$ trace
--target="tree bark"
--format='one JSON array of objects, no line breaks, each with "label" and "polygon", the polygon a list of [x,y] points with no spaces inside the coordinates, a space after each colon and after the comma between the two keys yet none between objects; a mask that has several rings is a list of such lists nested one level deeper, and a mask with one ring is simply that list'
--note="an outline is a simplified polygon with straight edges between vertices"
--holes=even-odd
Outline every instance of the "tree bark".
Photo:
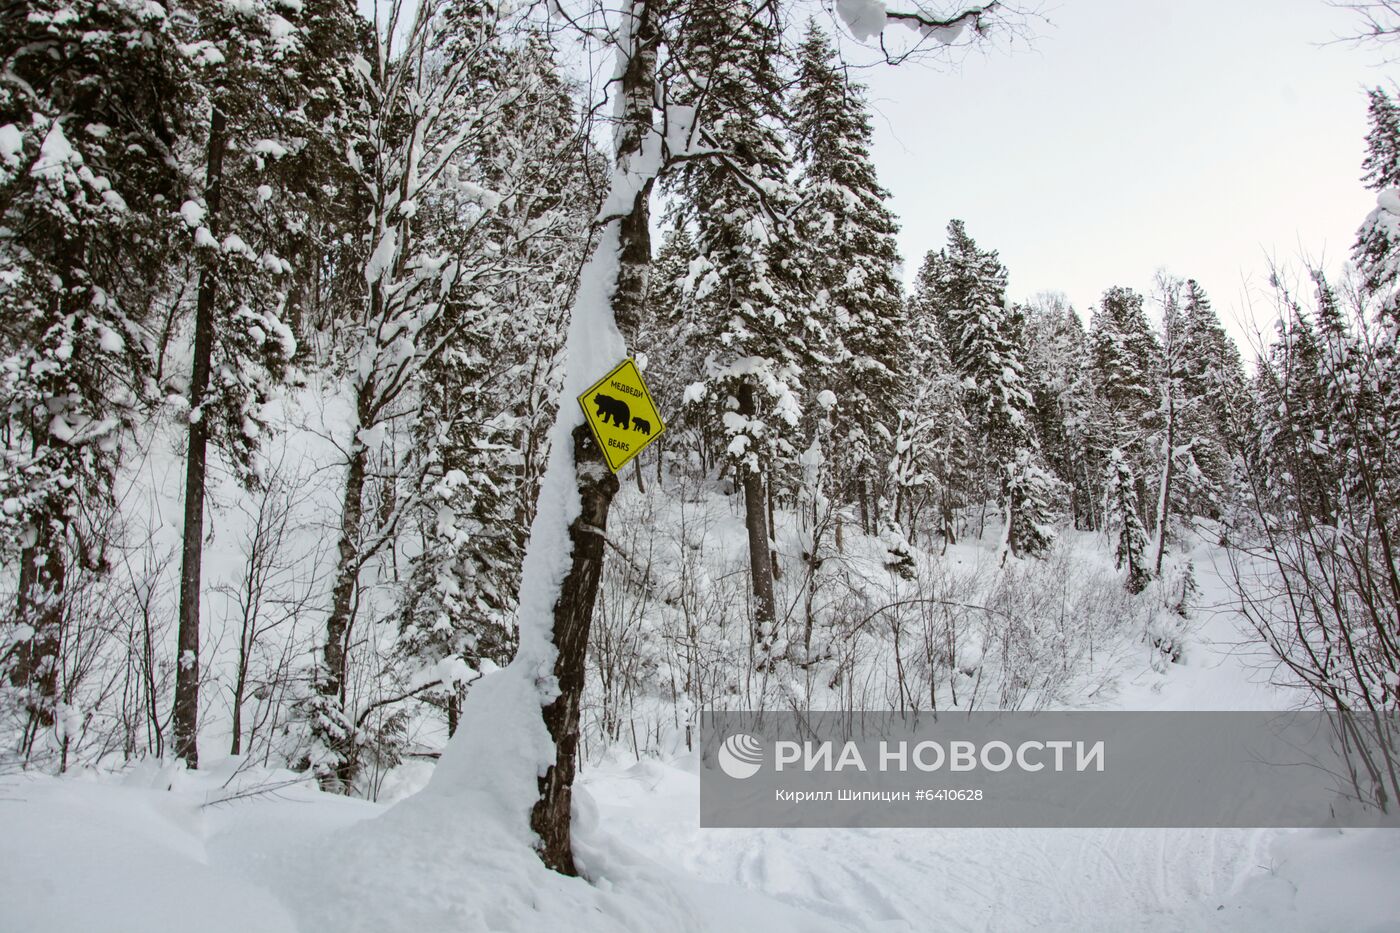
[{"label": "tree bark", "polygon": [[22,750],[27,756],[40,728],[52,726],[55,720],[59,661],[62,637],[62,597],[66,576],[66,569],[61,552],[62,540],[55,535],[52,520],[41,520],[35,545],[21,550],[17,602],[18,618],[34,630],[30,638],[16,646],[13,665],[8,675],[11,683],[25,692],[26,724],[22,740]]},{"label": "tree bark", "polygon": [[448,737],[450,738],[456,733],[460,720],[462,701],[462,697],[459,691],[454,688],[447,698]]},{"label": "tree bark", "polygon": [[[776,618],[772,567],[767,515],[767,498],[765,494],[762,471],[742,464],[738,469],[743,490],[752,588],[755,601],[753,642],[756,660],[760,666],[767,666],[769,652],[776,638],[775,622]],[[756,394],[754,385],[746,379],[738,388],[739,415],[751,419],[756,413]]]},{"label": "tree bark", "polygon": [[[342,501],[340,531],[337,545],[338,565],[331,595],[331,610],[327,618],[322,660],[315,686],[320,698],[322,723],[318,726],[323,742],[338,755],[338,762],[332,773],[323,776],[323,785],[336,789],[347,789],[354,780],[356,771],[351,723],[344,713],[347,646],[360,567],[360,528],[364,506],[364,492],[368,463],[368,450],[358,437],[353,440]],[[371,391],[367,385],[360,390],[361,425],[367,421],[364,410]],[[338,713],[341,721],[334,727],[324,718]]]},{"label": "tree bark", "polygon": [[[174,754],[190,768],[198,768],[197,734],[198,730],[199,684],[200,609],[207,457],[208,427],[202,408],[210,379],[219,256],[218,249],[209,249],[202,258],[197,297],[187,445],[176,680],[173,714]],[[217,105],[211,112],[207,153],[205,202],[207,226],[217,239],[226,138],[226,118]]]},{"label": "tree bark", "polygon": [[771,469],[767,478],[766,491],[767,529],[769,536],[770,564],[774,581],[782,578],[781,568],[778,558],[772,531],[776,528],[775,516],[774,489],[775,485]]},{"label": "tree bark", "polygon": [[609,470],[587,425],[576,427],[572,435],[582,511],[568,529],[573,549],[571,569],[563,582],[554,613],[553,641],[558,651],[554,671],[560,693],[543,710],[544,721],[556,748],[556,760],[539,780],[539,797],[531,813],[531,825],[540,837],[540,856],[547,866],[566,875],[578,874],[573,857],[570,827],[571,789],[577,760],[580,703],[585,682],[585,665],[589,633],[602,568],[608,512],[620,483]]},{"label": "tree bark", "polygon": [[241,747],[242,717],[241,706],[244,698],[243,694],[244,686],[241,674],[240,679],[233,692],[230,755],[235,756],[241,754]]}]

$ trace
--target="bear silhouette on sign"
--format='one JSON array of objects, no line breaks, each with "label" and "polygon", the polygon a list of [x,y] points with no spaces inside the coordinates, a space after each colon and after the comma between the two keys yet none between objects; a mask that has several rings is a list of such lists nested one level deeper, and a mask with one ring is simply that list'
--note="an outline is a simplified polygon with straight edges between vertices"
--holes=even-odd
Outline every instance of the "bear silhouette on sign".
[{"label": "bear silhouette on sign", "polygon": [[603,423],[611,423],[620,428],[625,430],[630,427],[630,409],[626,402],[602,393],[596,393],[594,399],[597,409],[596,416],[602,419]]},{"label": "bear silhouette on sign", "polygon": [[651,427],[648,420],[640,418],[632,418],[632,429],[645,435],[650,435],[651,431]]}]

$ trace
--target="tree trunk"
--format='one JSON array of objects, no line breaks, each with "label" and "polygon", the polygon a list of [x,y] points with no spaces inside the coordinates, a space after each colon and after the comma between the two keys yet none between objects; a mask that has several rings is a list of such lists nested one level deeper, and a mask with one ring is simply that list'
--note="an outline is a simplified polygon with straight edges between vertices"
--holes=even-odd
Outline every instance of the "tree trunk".
[{"label": "tree trunk", "polygon": [[233,697],[232,711],[230,755],[235,756],[241,754],[241,740],[242,722],[241,707],[243,700],[242,693],[243,687],[241,681],[235,689]]},{"label": "tree trunk", "polygon": [[[339,558],[331,596],[331,610],[327,618],[323,657],[316,681],[321,707],[316,729],[326,746],[337,753],[339,760],[333,772],[323,776],[323,785],[337,789],[347,789],[356,776],[352,725],[345,713],[346,656],[360,566],[359,542],[361,521],[363,516],[363,498],[368,462],[368,449],[357,437],[352,444],[342,502],[341,525],[337,548]],[[360,391],[362,409],[369,391],[367,386]]]},{"label": "tree trunk", "polygon": [[782,576],[781,567],[779,562],[775,544],[776,531],[773,475],[770,469],[766,486],[767,528],[769,539],[770,563],[774,580],[780,580]]},{"label": "tree trunk", "polygon": [[946,553],[947,547],[956,543],[957,530],[955,512],[949,492],[945,486],[939,493],[939,512],[943,535],[943,552]]},{"label": "tree trunk", "polygon": [[55,537],[53,520],[41,520],[35,544],[21,551],[17,602],[18,618],[34,630],[29,639],[16,646],[13,665],[9,673],[9,681],[24,692],[27,717],[21,744],[24,754],[28,755],[40,728],[54,725],[62,633],[62,595],[66,578],[66,568],[61,554],[62,539]]},{"label": "tree trunk", "polygon": [[584,687],[587,646],[598,585],[601,576],[608,511],[620,484],[604,463],[602,452],[586,425],[575,428],[572,436],[582,510],[568,528],[573,550],[570,571],[563,582],[554,613],[553,641],[558,651],[554,671],[560,693],[543,710],[544,721],[556,748],[556,760],[539,780],[540,796],[531,813],[531,824],[540,837],[540,855],[546,865],[564,874],[576,874],[570,834],[571,789],[577,759],[580,703]]},{"label": "tree trunk", "polygon": [[[739,468],[743,491],[752,587],[755,603],[753,641],[755,656],[760,667],[765,667],[770,660],[768,656],[776,637],[775,624],[776,619],[773,576],[767,516],[767,504],[762,471],[742,464]],[[739,415],[751,419],[756,413],[755,387],[747,379],[740,384],[738,392]]]},{"label": "tree trunk", "polygon": [[250,643],[249,645],[246,620],[244,629],[240,634],[239,655],[231,697],[231,738],[230,755],[237,755],[241,754],[242,730],[242,705],[245,699],[248,682]]},{"label": "tree trunk", "polygon": [[1171,486],[1174,478],[1174,453],[1176,426],[1176,416],[1174,399],[1168,399],[1168,405],[1164,460],[1157,512],[1157,549],[1155,561],[1155,574],[1160,577],[1162,569],[1169,514]]},{"label": "tree trunk", "polygon": [[[192,769],[198,766],[197,734],[198,730],[200,614],[208,429],[202,406],[209,383],[214,330],[214,305],[219,265],[218,249],[207,249],[202,258],[197,297],[187,445],[176,680],[173,714],[174,755]],[[226,134],[226,117],[217,105],[211,113],[206,168],[206,224],[217,240]]]},{"label": "tree trunk", "polygon": [[[558,693],[541,711],[555,748],[555,760],[539,779],[539,796],[530,814],[531,827],[539,837],[539,855],[547,867],[564,874],[577,875],[572,849],[571,824],[572,781],[575,773],[579,741],[579,716],[588,639],[602,566],[608,511],[619,484],[587,426],[580,424],[571,431],[573,468],[581,510],[568,526],[573,555],[553,606],[550,640],[557,651],[554,669]],[[647,135],[652,132],[658,32],[657,25],[658,2],[635,0],[631,6],[621,79],[622,124],[617,151],[620,168],[645,170],[639,163]],[[633,336],[646,298],[651,255],[649,210],[652,182],[648,175],[638,186],[629,211],[616,220],[619,262],[609,308],[625,341]],[[561,399],[560,419],[572,399]],[[550,457],[568,454],[556,449]],[[536,581],[522,581],[524,587]]]}]

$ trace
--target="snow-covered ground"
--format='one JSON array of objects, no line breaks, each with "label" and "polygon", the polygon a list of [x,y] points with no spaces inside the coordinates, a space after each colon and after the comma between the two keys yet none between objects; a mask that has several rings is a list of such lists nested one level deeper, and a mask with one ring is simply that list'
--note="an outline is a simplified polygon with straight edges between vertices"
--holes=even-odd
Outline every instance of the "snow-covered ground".
[{"label": "snow-covered ground", "polygon": [[[194,774],[147,762],[118,775],[65,777],[9,776],[0,782],[0,930],[21,931],[368,931],[861,930],[1160,930],[1375,931],[1400,929],[1400,833],[1383,831],[1161,830],[706,830],[698,828],[698,784],[693,757],[608,762],[585,770],[577,813],[579,859],[590,880],[566,879],[544,870],[527,847],[525,833],[485,796],[427,785],[427,764],[403,767],[386,790],[398,803],[378,804],[317,792],[291,773],[242,768],[231,758]],[[1111,706],[1128,709],[1275,709],[1284,703],[1231,611],[1219,568],[1198,552],[1199,620],[1181,664],[1126,674]]]}]

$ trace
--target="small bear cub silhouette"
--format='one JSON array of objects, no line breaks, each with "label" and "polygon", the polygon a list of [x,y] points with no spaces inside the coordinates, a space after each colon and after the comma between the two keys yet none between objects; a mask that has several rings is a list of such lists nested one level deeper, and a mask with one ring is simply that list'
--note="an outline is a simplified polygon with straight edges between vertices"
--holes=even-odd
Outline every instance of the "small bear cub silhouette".
[{"label": "small bear cub silhouette", "polygon": [[602,419],[603,423],[610,423],[625,430],[630,427],[630,409],[626,402],[602,393],[596,393],[594,399],[597,409],[596,416]]},{"label": "small bear cub silhouette", "polygon": [[651,432],[651,427],[648,420],[640,418],[632,418],[632,424],[633,430],[649,436]]}]

